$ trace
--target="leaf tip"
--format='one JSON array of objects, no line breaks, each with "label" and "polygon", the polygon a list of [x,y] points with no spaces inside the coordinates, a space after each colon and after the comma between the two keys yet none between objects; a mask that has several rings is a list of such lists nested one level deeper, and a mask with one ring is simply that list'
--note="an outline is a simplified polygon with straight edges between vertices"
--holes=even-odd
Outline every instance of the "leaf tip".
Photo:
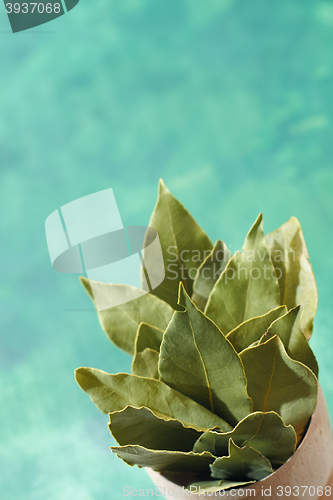
[{"label": "leaf tip", "polygon": [[89,296],[90,298],[94,299],[93,293],[92,290],[89,279],[83,276],[80,276],[79,279],[82,285]]},{"label": "leaf tip", "polygon": [[76,381],[79,386],[83,391],[87,392],[88,387],[92,386],[91,385],[91,379],[89,384],[89,380],[90,378],[88,373],[86,372],[89,372],[89,369],[84,367],[80,367],[76,369],[75,368],[74,374]]},{"label": "leaf tip", "polygon": [[83,367],[79,367],[74,370],[74,376],[78,384],[80,385],[80,384],[79,380],[83,371]]},{"label": "leaf tip", "polygon": [[158,188],[159,194],[164,194],[169,193],[169,191],[164,182],[162,178],[160,178],[159,181],[159,190]]},{"label": "leaf tip", "polygon": [[179,305],[183,306],[186,311],[188,309],[188,305],[191,304],[197,308],[193,302],[192,301],[187,291],[186,290],[184,283],[181,281],[179,282],[178,297],[178,305]]},{"label": "leaf tip", "polygon": [[259,214],[254,224],[254,227],[258,227],[259,225],[263,223],[263,213],[259,213]]},{"label": "leaf tip", "polygon": [[289,221],[287,222],[292,223],[299,227],[300,229],[301,227],[299,220],[294,216],[292,216],[289,220]]}]

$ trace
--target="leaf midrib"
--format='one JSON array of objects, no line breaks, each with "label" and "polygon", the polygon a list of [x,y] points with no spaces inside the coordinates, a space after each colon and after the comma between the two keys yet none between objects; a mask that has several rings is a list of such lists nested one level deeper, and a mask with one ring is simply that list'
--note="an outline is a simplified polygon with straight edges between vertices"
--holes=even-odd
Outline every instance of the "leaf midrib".
[{"label": "leaf midrib", "polygon": [[194,343],[200,357],[201,362],[204,370],[206,380],[209,393],[209,399],[211,408],[211,412],[214,413],[214,408],[212,392],[210,383],[206,366],[204,360],[202,356],[199,348],[197,344],[191,318],[189,314],[188,316],[190,325],[192,333]]},{"label": "leaf midrib", "polygon": [[[250,269],[248,283],[246,299],[245,309],[242,322],[244,322],[246,319],[247,314],[249,297],[249,293],[251,286],[252,281],[251,278],[250,280],[252,268],[253,262],[252,260],[250,264]],[[256,252],[257,246],[258,233],[258,229],[257,227],[255,239],[253,247],[255,252]]]},{"label": "leaf midrib", "polygon": [[272,372],[269,381],[268,389],[265,396],[263,406],[263,412],[267,411],[266,410],[267,399],[269,394],[271,390],[272,380],[275,372],[277,353],[278,353],[278,349],[276,346]]},{"label": "leaf midrib", "polygon": [[170,228],[172,236],[176,249],[177,253],[177,257],[180,271],[181,271],[182,279],[186,292],[188,293],[187,281],[183,273],[182,266],[179,253],[178,250],[178,245],[174,231],[173,223],[170,211],[168,197],[166,194],[166,205],[169,221]]}]

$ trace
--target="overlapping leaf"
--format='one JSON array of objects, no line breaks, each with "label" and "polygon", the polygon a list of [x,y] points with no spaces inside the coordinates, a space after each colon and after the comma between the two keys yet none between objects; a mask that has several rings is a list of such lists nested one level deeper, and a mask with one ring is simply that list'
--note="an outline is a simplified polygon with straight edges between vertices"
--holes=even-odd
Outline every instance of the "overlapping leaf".
[{"label": "overlapping leaf", "polygon": [[272,473],[273,471],[270,461],[257,451],[250,447],[238,447],[230,438],[229,445],[229,456],[225,457],[217,458],[210,467],[212,477],[232,481],[256,480],[260,480]]},{"label": "overlapping leaf", "polygon": [[296,434],[294,429],[291,425],[286,426],[280,416],[274,412],[255,412],[246,417],[231,431],[227,433],[223,433],[215,431],[207,431],[200,436],[194,445],[193,451],[199,453],[203,451],[209,451],[214,455],[218,457],[227,455],[230,437],[238,447],[249,446],[264,455],[275,467],[282,465],[294,453],[296,446]]},{"label": "overlapping leaf", "polygon": [[158,352],[149,348],[145,348],[143,352],[136,353],[132,365],[132,373],[139,376],[157,379],[159,378],[158,366],[159,356]]},{"label": "overlapping leaf", "polygon": [[165,267],[165,278],[161,284],[151,292],[168,303],[174,308],[176,308],[179,282],[182,281],[187,292],[191,295],[193,290],[193,282],[196,271],[205,257],[205,252],[210,251],[213,245],[210,239],[180,202],[171,194],[162,181],[160,181],[157,203],[148,225],[157,231],[161,244]]},{"label": "overlapping leaf", "polygon": [[163,336],[164,330],[158,328],[153,326],[146,323],[141,323],[138,329],[135,344],[135,352],[138,353],[144,351],[144,349],[149,348],[159,352],[161,342]]},{"label": "overlapping leaf", "polygon": [[274,411],[279,414],[285,423],[294,427],[298,435],[302,434],[316,406],[317,394],[317,378],[310,369],[301,363],[293,360],[288,356],[281,340],[276,335],[265,343],[246,349],[240,353],[244,366],[248,382],[248,392],[253,401],[253,411]]},{"label": "overlapping leaf", "polygon": [[263,336],[260,343],[264,343],[275,335],[278,335],[284,345],[286,351],[291,358],[304,364],[310,368],[318,378],[318,364],[311,348],[301,329],[301,317],[302,311],[299,306],[289,311],[289,312],[272,323],[268,331]]},{"label": "overlapping leaf", "polygon": [[188,426],[201,431],[211,429],[217,426],[226,431],[232,430],[230,426],[222,419],[194,401],[160,381],[123,373],[119,373],[115,375],[91,368],[78,368],[75,373],[78,384],[89,395],[96,406],[104,413],[108,413],[121,410],[130,405],[136,407],[146,406],[157,416],[163,418],[172,418],[181,421],[184,426]]},{"label": "overlapping leaf", "polygon": [[[98,316],[102,327],[111,341],[115,343],[120,348],[133,355],[136,335],[140,323],[145,322],[158,328],[164,330],[168,324],[173,314],[173,310],[168,304],[152,294],[148,293],[136,299],[108,309],[98,311]],[[94,282],[94,287],[99,288],[101,293],[107,296],[110,292],[114,293],[114,288],[116,287],[117,294],[126,296],[129,287],[126,285],[114,285]],[[89,280],[85,278],[81,278],[81,282],[89,295],[93,301],[93,296]]]},{"label": "overlapping leaf", "polygon": [[291,219],[273,232],[267,235],[266,242],[273,264],[276,269],[280,289],[281,303],[286,305],[290,309],[301,304],[304,308],[301,324],[302,329],[308,339],[312,335],[313,320],[317,307],[318,298],[316,284],[304,238],[299,222],[295,217],[291,217]]},{"label": "overlapping leaf", "polygon": [[212,250],[199,267],[197,276],[194,281],[193,286],[192,301],[196,304],[199,309],[203,311],[213,287],[225,268],[232,255],[230,251],[224,242],[220,240],[217,240]]},{"label": "overlapping leaf", "polygon": [[209,452],[205,452],[198,454],[191,452],[186,453],[177,451],[153,450],[135,445],[127,445],[129,446],[115,447],[110,447],[112,451],[116,453],[118,457],[131,466],[136,465],[139,467],[149,467],[157,471],[167,471],[174,472],[189,471],[205,473],[209,472],[209,465],[216,459]]},{"label": "overlapping leaf", "polygon": [[242,323],[230,332],[228,333],[227,338],[233,345],[238,353],[245,349],[255,342],[260,340],[262,336],[268,329],[272,322],[287,312],[286,306],[279,306],[279,307],[263,315],[248,320]]},{"label": "overlapping leaf", "polygon": [[201,404],[233,425],[251,412],[252,404],[246,390],[246,380],[243,367],[239,357],[230,343],[213,323],[194,305],[181,284],[179,303],[185,307],[185,312],[176,311],[164,334],[160,350],[159,370],[161,380],[170,386]]},{"label": "overlapping leaf", "polygon": [[168,418],[163,419],[156,416],[152,411],[145,407],[137,408],[129,406],[120,411],[113,412],[109,414],[110,420],[109,427],[112,434],[119,445],[139,445],[146,448],[163,450],[188,452],[192,451],[193,445],[200,435],[198,431],[190,427],[186,427],[178,420]]},{"label": "overlapping leaf", "polygon": [[226,334],[248,319],[263,315],[280,305],[279,288],[272,264],[265,243],[265,239],[262,224],[262,214],[260,214],[246,237],[243,247],[244,253],[238,252],[231,258],[224,271],[212,290],[205,309],[205,314]]},{"label": "overlapping leaf", "polygon": [[[199,487],[208,493],[252,483],[265,477],[291,457],[316,406],[318,365],[306,338],[310,337],[317,304],[317,291],[302,232],[297,219],[293,218],[265,238],[260,214],[245,239],[242,251],[232,256],[226,245],[219,239],[214,245],[188,212],[171,194],[161,180],[157,203],[149,225],[157,230],[162,248],[166,273],[164,281],[152,292],[129,302],[129,286],[93,283],[106,300],[116,293],[124,299],[122,305],[99,311],[98,316],[104,330],[115,344],[134,356],[131,375],[123,373],[113,375],[90,368],[81,368],[76,371],[77,382],[88,394],[100,410],[110,414],[110,430],[120,446],[110,448],[126,463],[176,473],[186,470]],[[82,283],[94,301],[89,281],[83,278]],[[153,255],[150,264],[155,265]]]}]

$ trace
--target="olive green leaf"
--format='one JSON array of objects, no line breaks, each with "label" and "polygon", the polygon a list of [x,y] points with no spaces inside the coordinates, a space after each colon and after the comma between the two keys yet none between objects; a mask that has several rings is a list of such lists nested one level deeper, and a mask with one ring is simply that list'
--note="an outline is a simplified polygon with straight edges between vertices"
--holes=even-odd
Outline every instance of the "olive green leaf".
[{"label": "olive green leaf", "polygon": [[286,426],[280,416],[274,412],[255,412],[246,417],[231,431],[227,433],[223,433],[215,431],[207,431],[200,436],[193,447],[193,451],[197,453],[204,451],[209,451],[215,456],[220,457],[228,454],[228,448],[230,437],[236,445],[241,447],[248,446],[259,452],[267,458],[274,467],[278,467],[287,461],[295,451],[297,437],[294,429],[291,425]]},{"label": "olive green leaf", "polygon": [[[213,492],[211,493],[217,492],[221,490],[240,487],[246,485],[255,483],[257,481],[237,481],[215,480],[211,479],[211,480],[191,482],[185,489],[190,491],[193,493],[198,494],[208,493]],[[207,496],[213,496],[212,494]]]},{"label": "olive green leaf", "polygon": [[124,373],[110,374],[97,369],[81,367],[75,371],[76,380],[81,388],[89,395],[96,406],[104,413],[108,413],[121,410],[130,405],[136,407],[146,406],[157,416],[163,418],[172,418],[181,421],[184,426],[192,427],[200,431],[208,430],[217,426],[227,433],[232,427],[219,417],[194,401],[158,380],[145,378]]},{"label": "olive green leaf", "polygon": [[209,296],[214,286],[214,285],[225,268],[232,255],[224,242],[220,240],[217,240],[213,248],[213,249],[199,267],[197,276],[194,281],[193,288],[192,300],[200,310],[204,310],[206,304]]},{"label": "olive green leaf", "polygon": [[138,353],[144,351],[144,349],[149,348],[159,352],[161,342],[163,336],[164,330],[153,326],[146,323],[141,323],[138,328],[135,345],[135,352]]},{"label": "olive green leaf", "polygon": [[263,315],[248,320],[242,323],[230,332],[228,333],[227,338],[233,345],[235,349],[238,353],[248,347],[255,342],[261,339],[262,336],[267,330],[273,321],[287,312],[286,306],[279,306],[279,307]]},{"label": "olive green leaf", "polygon": [[299,221],[295,217],[291,217],[291,219],[266,237],[266,243],[271,256],[272,262],[276,270],[280,289],[281,303],[286,305],[290,309],[298,305],[302,305],[304,309],[303,315],[301,321],[301,327],[307,338],[310,338],[312,333],[313,321],[317,307],[318,300],[316,284],[304,238]]},{"label": "olive green leaf", "polygon": [[243,247],[244,252],[238,252],[231,258],[221,276],[215,285],[209,297],[204,313],[226,334],[248,319],[263,315],[280,305],[279,288],[265,243],[262,214],[260,214],[246,237]]},{"label": "olive green leaf", "polygon": [[254,347],[260,344],[260,339],[256,341],[249,345],[248,347]]},{"label": "olive green leaf", "polygon": [[316,406],[318,383],[317,378],[309,368],[297,361],[292,360],[287,354],[280,338],[276,335],[265,343],[246,349],[240,353],[245,369],[248,382],[248,392],[253,401],[254,411],[274,411],[279,414],[285,423],[293,426],[297,434],[302,434]]},{"label": "olive green leaf", "polygon": [[218,329],[193,303],[185,291],[183,285],[180,283],[179,303],[185,307],[185,311],[175,311],[173,316],[164,334],[160,350],[159,370],[161,380],[173,388],[192,399],[233,425],[252,411],[252,404],[246,390],[246,379],[241,360],[231,344]]},{"label": "olive green leaf", "polygon": [[243,481],[247,479],[252,480],[260,480],[272,473],[273,471],[272,467],[268,459],[263,456],[262,454],[250,447],[238,447],[230,437],[229,446],[229,456],[225,457],[217,458],[210,467],[212,477],[219,479],[226,479],[230,481]]},{"label": "olive green leaf", "polygon": [[[103,329],[111,341],[118,347],[133,355],[134,351],[134,346],[137,330],[141,322],[145,322],[158,328],[164,330],[168,324],[173,314],[173,309],[165,302],[150,293],[146,293],[136,299],[108,309],[98,311],[99,320]],[[99,289],[100,293],[106,296],[110,293],[114,294],[115,292],[120,296],[126,297],[128,290],[132,288],[126,285],[117,285],[94,282],[94,289]],[[89,295],[94,301],[89,280],[81,277],[81,282]]]},{"label": "olive green leaf", "polygon": [[160,179],[157,204],[156,205],[148,226],[154,228],[157,232],[160,240],[165,267],[165,278],[161,284],[151,292],[168,303],[176,309],[179,282],[182,281],[188,293],[192,295],[193,283],[197,269],[206,256],[205,252],[210,251],[213,246],[212,242],[186,209],[169,191],[164,184]]},{"label": "olive green leaf", "polygon": [[216,458],[207,452],[200,454],[196,454],[192,452],[185,453],[185,452],[162,450],[158,450],[148,449],[141,446],[133,445],[126,445],[128,446],[114,447],[110,447],[111,451],[116,453],[118,457],[122,459],[126,463],[131,466],[136,465],[139,467],[149,467],[157,471],[162,471],[179,472],[183,471],[202,472],[204,473],[209,471],[209,466],[214,460]]},{"label": "olive green leaf", "polygon": [[173,419],[163,419],[156,416],[152,411],[145,407],[137,408],[128,405],[126,408],[120,411],[113,412],[109,414],[110,420],[109,427],[113,436],[120,446],[131,445],[138,445],[152,449],[170,450],[187,452],[192,451],[193,445],[201,434],[193,428],[185,427],[180,421]]},{"label": "olive green leaf", "polygon": [[159,375],[158,368],[159,354],[158,352],[147,347],[145,350],[136,354],[133,360],[132,367],[132,373],[137,376],[159,379]]},{"label": "olive green leaf", "polygon": [[298,306],[292,309],[286,314],[275,321],[271,324],[267,332],[261,338],[260,343],[264,343],[275,335],[278,335],[284,345],[287,353],[291,358],[304,364],[310,368],[318,378],[318,364],[311,348],[304,334],[301,329],[301,323],[302,309]]}]

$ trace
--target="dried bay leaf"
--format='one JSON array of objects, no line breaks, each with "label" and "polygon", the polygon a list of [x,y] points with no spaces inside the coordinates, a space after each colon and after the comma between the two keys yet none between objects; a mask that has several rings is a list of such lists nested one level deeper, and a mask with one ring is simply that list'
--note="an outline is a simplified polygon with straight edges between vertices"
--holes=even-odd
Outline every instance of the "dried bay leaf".
[{"label": "dried bay leaf", "polygon": [[162,283],[153,290],[152,293],[168,303],[175,309],[177,304],[179,282],[182,281],[188,294],[192,295],[193,289],[193,281],[195,277],[196,271],[206,256],[211,251],[213,244],[209,238],[186,209],[170,192],[166,187],[160,179],[157,203],[155,207],[148,226],[154,228],[157,232],[160,240],[165,267],[165,277]]},{"label": "dried bay leaf", "polygon": [[261,316],[249,319],[238,326],[227,335],[227,339],[231,342],[238,353],[250,346],[253,343],[261,339],[262,335],[267,331],[272,322],[287,312],[286,306],[279,306],[279,307]]},{"label": "dried bay leaf", "polygon": [[157,379],[159,378],[158,366],[159,356],[158,352],[147,347],[144,351],[137,353],[136,354],[133,360],[132,367],[132,373],[139,376]]},{"label": "dried bay leaf", "polygon": [[154,450],[135,445],[127,445],[129,446],[114,447],[110,447],[111,451],[116,453],[118,457],[131,466],[136,465],[139,467],[149,467],[157,471],[162,471],[177,472],[188,471],[205,473],[209,471],[209,465],[216,459],[208,452],[204,452],[201,454],[196,454],[192,452],[185,453],[185,452],[161,450]]},{"label": "dried bay leaf", "polygon": [[120,446],[131,445],[139,445],[151,449],[171,450],[187,452],[192,451],[193,445],[200,435],[198,431],[190,427],[186,427],[178,420],[168,418],[163,419],[156,416],[152,411],[145,407],[137,408],[128,406],[120,411],[113,412],[109,414],[110,419],[109,428],[113,436]]},{"label": "dried bay leaf", "polygon": [[280,305],[279,289],[275,273],[265,243],[265,238],[263,230],[262,214],[260,214],[246,237],[243,247],[244,252],[237,252],[230,260],[221,276],[215,285],[210,295],[204,312],[220,329],[225,335],[245,321],[252,318],[263,315]]},{"label": "dried bay leaf", "polygon": [[170,386],[197,402],[233,425],[252,411],[252,403],[246,391],[246,380],[241,360],[231,344],[214,324],[194,305],[181,284],[180,286],[179,303],[185,307],[185,311],[176,311],[173,316],[164,334],[160,350],[159,370],[161,380]]},{"label": "dried bay leaf", "polygon": [[[105,310],[98,311],[99,320],[103,329],[111,341],[118,347],[132,355],[134,354],[134,347],[138,326],[143,322],[150,324],[162,330],[166,328],[174,312],[170,305],[152,294],[148,293],[128,302]],[[117,285],[94,282],[94,289],[100,288],[100,293],[106,295],[112,291],[116,290],[118,294],[126,294],[129,287],[126,285]],[[90,297],[94,301],[89,280],[85,278],[80,278],[83,285]]]},{"label": "dried bay leaf", "polygon": [[283,343],[276,334],[273,338],[262,344],[244,350],[240,354],[245,370],[248,382],[248,392],[253,401],[253,410],[266,412],[273,411],[280,415],[286,425],[292,424],[298,436],[302,434],[316,406],[318,386],[317,378],[310,369],[301,363],[291,359],[286,352]]},{"label": "dried bay leaf", "polygon": [[181,421],[184,426],[189,426],[201,431],[219,427],[226,432],[231,430],[231,426],[222,419],[194,401],[160,381],[123,373],[119,373],[115,375],[107,373],[97,369],[81,367],[74,372],[79,385],[90,397],[96,406],[104,413],[108,413],[121,410],[130,405],[136,407],[147,407],[157,416],[163,418],[172,418]]},{"label": "dried bay leaf", "polygon": [[272,467],[268,459],[263,456],[262,454],[250,447],[238,447],[230,438],[229,445],[229,456],[225,457],[217,458],[214,463],[210,467],[212,477],[232,481],[256,480],[260,480],[272,473],[273,471]]},{"label": "dried bay leaf", "polygon": [[284,345],[287,353],[291,358],[304,364],[318,377],[318,363],[308,342],[301,328],[301,323],[302,311],[299,305],[295,308],[291,309],[288,313],[274,321],[270,326],[267,332],[261,338],[260,343],[263,343],[277,334]]},{"label": "dried bay leaf", "polygon": [[163,336],[164,330],[148,324],[146,323],[141,323],[138,328],[137,333],[135,345],[135,352],[141,352],[145,350],[143,349],[149,348],[159,352],[161,342]]},{"label": "dried bay leaf", "polygon": [[316,283],[305,242],[299,221],[295,217],[291,217],[290,220],[271,233],[267,235],[266,242],[278,279],[280,289],[281,303],[286,305],[290,309],[298,305],[302,305],[304,309],[301,325],[303,331],[308,339],[312,336],[313,321],[317,307],[318,299]]},{"label": "dried bay leaf", "polygon": [[203,311],[213,287],[225,268],[232,255],[230,251],[224,242],[220,240],[217,240],[212,250],[212,251],[202,263],[198,269],[198,273],[193,284],[193,289],[192,300],[199,309]]},{"label": "dried bay leaf", "polygon": [[212,430],[204,433],[199,437],[193,448],[194,452],[210,451],[214,455],[218,457],[228,455],[228,450],[229,440],[231,437],[233,441],[238,447],[248,446],[259,452],[267,458],[274,467],[278,467],[287,461],[295,451],[297,437],[294,429],[291,425],[286,426],[280,416],[274,412],[255,412],[246,417],[231,431],[227,433],[223,433]]}]

